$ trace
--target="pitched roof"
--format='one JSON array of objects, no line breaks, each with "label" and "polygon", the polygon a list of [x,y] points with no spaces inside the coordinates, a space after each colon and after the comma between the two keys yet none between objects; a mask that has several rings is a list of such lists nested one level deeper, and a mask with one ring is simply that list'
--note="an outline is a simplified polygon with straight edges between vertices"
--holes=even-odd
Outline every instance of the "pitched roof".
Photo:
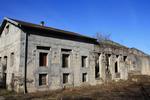
[{"label": "pitched roof", "polygon": [[98,41],[94,38],[93,38],[79,34],[77,33],[64,30],[54,28],[40,25],[27,22],[19,20],[8,18],[4,18],[4,20],[1,26],[0,35],[5,25],[3,24],[6,24],[7,21],[12,23],[16,25],[17,26],[21,27],[32,28],[34,30],[35,29],[36,30],[37,29],[42,31],[46,30],[44,31],[53,31],[58,33],[62,33],[60,34],[63,35],[73,36],[77,38],[77,37],[87,39],[92,42],[95,41],[95,42]]}]

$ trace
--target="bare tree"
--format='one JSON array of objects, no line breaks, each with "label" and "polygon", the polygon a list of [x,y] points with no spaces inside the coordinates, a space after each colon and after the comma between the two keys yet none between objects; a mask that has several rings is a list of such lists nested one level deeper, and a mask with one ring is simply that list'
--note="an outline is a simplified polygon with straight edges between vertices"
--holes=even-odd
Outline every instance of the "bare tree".
[{"label": "bare tree", "polygon": [[[104,51],[107,46],[111,41],[110,37],[111,35],[111,34],[97,33],[96,34],[96,38],[99,44],[99,46],[100,46],[102,51],[104,52]],[[110,80],[111,79],[111,75],[109,67],[109,55],[107,54],[105,54],[105,66],[102,67],[105,67],[105,78],[106,82]]]},{"label": "bare tree", "polygon": [[96,33],[96,38],[99,43],[102,43],[106,41],[111,40],[111,38],[110,40],[111,34],[100,33]]},{"label": "bare tree", "polygon": [[111,37],[110,39],[111,35],[111,34],[100,33],[96,33],[96,37],[97,41],[102,48],[104,49],[106,47],[106,43],[107,44],[111,42]]}]

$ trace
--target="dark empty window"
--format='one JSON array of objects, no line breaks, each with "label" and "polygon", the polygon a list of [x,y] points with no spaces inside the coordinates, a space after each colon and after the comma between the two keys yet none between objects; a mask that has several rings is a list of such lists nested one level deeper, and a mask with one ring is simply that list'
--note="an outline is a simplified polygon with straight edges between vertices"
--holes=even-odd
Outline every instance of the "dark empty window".
[{"label": "dark empty window", "polygon": [[99,73],[99,63],[96,63],[95,70],[95,78],[99,78],[100,74]]},{"label": "dark empty window", "polygon": [[47,85],[47,74],[39,74],[39,83],[40,87],[42,85]]},{"label": "dark empty window", "polygon": [[69,82],[69,73],[64,73],[63,76],[63,84],[65,84]]},{"label": "dark empty window", "polygon": [[7,56],[4,56],[4,70],[8,69],[7,68]]},{"label": "dark empty window", "polygon": [[48,56],[47,58],[48,53],[40,53],[39,56],[39,65],[42,66],[47,66],[48,64]]},{"label": "dark empty window", "polygon": [[100,67],[101,59],[100,61],[101,57],[101,55],[100,53],[95,61],[95,77],[97,80],[100,76]]},{"label": "dark empty window", "polygon": [[83,56],[81,57],[82,63],[82,67],[87,67],[87,56]]},{"label": "dark empty window", "polygon": [[83,73],[82,76],[82,82],[86,82],[87,80],[87,73]]},{"label": "dark empty window", "polygon": [[116,58],[120,57],[118,56],[120,55],[116,55]]},{"label": "dark empty window", "polygon": [[123,60],[126,61],[127,57],[128,56],[123,56]]},{"label": "dark empty window", "polygon": [[50,50],[50,47],[42,46],[37,46],[37,49],[42,50]]},{"label": "dark empty window", "polygon": [[11,53],[10,59],[11,57],[10,61],[10,65],[13,66],[14,64],[14,53]]},{"label": "dark empty window", "polygon": [[69,54],[62,54],[62,67],[64,68],[68,68],[69,66]]},{"label": "dark empty window", "polygon": [[62,47],[61,51],[64,52],[71,52],[73,50],[69,49],[63,49]]},{"label": "dark empty window", "polygon": [[119,63],[115,62],[115,73],[118,73],[118,64]]}]

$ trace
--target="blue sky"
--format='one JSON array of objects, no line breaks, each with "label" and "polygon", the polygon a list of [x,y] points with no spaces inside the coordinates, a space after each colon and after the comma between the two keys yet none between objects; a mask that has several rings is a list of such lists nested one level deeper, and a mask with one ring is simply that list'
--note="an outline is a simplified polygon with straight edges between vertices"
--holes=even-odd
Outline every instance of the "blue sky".
[{"label": "blue sky", "polygon": [[42,21],[45,21],[47,27],[48,26],[71,31],[81,33],[81,34],[93,37],[96,33],[100,33],[111,34],[111,39],[124,45],[130,47],[135,47],[149,54],[150,54],[150,41],[149,43],[150,37],[150,0],[0,0],[0,21],[2,21],[5,16],[12,18],[18,19],[39,24],[41,20]]}]

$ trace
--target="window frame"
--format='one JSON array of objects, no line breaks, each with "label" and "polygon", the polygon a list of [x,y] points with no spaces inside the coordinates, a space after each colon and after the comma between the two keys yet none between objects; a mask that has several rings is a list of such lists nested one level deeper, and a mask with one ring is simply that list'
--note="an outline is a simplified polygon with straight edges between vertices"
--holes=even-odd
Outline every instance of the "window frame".
[{"label": "window frame", "polygon": [[[62,79],[62,83],[65,84],[69,84],[70,80],[70,73],[63,73]],[[66,80],[67,80],[67,81],[66,82]]]},{"label": "window frame", "polygon": [[[81,56],[81,67],[83,68],[87,68],[88,66],[88,56]],[[84,62],[84,60],[85,60],[85,61]]]},{"label": "window frame", "polygon": [[128,56],[123,56],[123,61],[126,62]]},{"label": "window frame", "polygon": [[[66,53],[62,53],[61,62],[62,69],[63,68],[69,68],[70,66],[70,54]],[[66,61],[66,59],[62,58],[65,56],[67,56],[67,64],[66,63],[65,59]],[[68,66],[65,66],[66,65]]]},{"label": "window frame", "polygon": [[86,73],[82,73],[82,81],[83,83],[88,82],[88,76],[87,71]]},{"label": "window frame", "polygon": [[[38,84],[40,86],[44,86],[48,85],[48,74],[46,73],[39,73],[39,77]],[[45,84],[43,84],[42,79],[43,81],[42,76],[42,74],[45,79],[45,83],[44,81]],[[41,74],[41,79],[40,77]]]},{"label": "window frame", "polygon": [[[39,67],[48,67],[49,58],[48,55],[50,54],[48,52],[43,52],[43,51],[41,51],[39,52]],[[44,58],[45,59],[45,61],[42,60],[43,62],[41,63],[41,60],[44,56],[41,58],[41,54],[45,54],[46,55],[46,58]],[[43,64],[42,64],[43,63]]]}]

